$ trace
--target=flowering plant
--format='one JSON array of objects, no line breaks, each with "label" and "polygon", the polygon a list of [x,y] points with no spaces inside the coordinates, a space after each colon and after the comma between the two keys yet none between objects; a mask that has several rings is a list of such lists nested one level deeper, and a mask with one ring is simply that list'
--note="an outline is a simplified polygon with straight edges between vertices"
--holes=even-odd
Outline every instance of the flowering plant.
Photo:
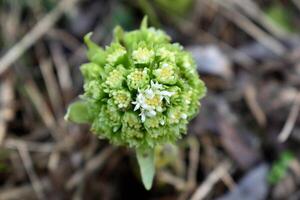
[{"label": "flowering plant", "polygon": [[170,37],[162,31],[147,26],[147,19],[144,18],[140,29],[125,33],[119,26],[114,29],[114,40],[105,50],[90,40],[91,33],[83,37],[88,48],[87,55],[90,62],[82,65],[81,69],[84,79],[84,94],[79,97],[82,99],[70,105],[65,118],[78,123],[90,123],[92,132],[101,138],[106,138],[112,143],[118,145],[124,145],[135,149],[140,167],[143,181],[147,189],[151,188],[154,172],[154,148],[158,145],[174,142],[186,133],[188,121],[197,114],[199,107],[199,100],[205,95],[206,89],[205,85],[198,77],[194,61],[189,53],[183,50],[182,46],[176,43],[170,43]]}]

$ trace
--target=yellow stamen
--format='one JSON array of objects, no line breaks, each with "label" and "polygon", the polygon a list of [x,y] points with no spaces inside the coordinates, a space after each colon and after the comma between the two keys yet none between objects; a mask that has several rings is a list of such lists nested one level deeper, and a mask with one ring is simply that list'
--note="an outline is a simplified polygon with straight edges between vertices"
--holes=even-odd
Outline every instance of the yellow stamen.
[{"label": "yellow stamen", "polygon": [[160,99],[159,95],[155,95],[154,97],[150,98],[146,98],[145,103],[150,106],[157,107],[161,105],[161,97]]}]

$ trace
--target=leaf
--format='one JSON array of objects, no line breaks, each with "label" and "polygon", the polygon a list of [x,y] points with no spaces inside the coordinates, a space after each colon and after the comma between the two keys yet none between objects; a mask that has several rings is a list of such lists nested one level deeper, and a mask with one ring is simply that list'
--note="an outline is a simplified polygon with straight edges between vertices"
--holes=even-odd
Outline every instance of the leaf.
[{"label": "leaf", "polygon": [[291,18],[292,18],[291,11],[287,8],[279,4],[276,3],[270,7],[266,12],[266,15],[275,23],[279,26],[286,31],[291,32],[295,31],[294,30]]},{"label": "leaf", "polygon": [[140,26],[141,29],[147,29],[148,27],[148,16],[146,16],[148,15],[144,16]]},{"label": "leaf", "polygon": [[146,151],[139,149],[137,149],[136,152],[138,162],[143,183],[146,189],[149,190],[151,189],[155,172],[154,161],[154,149],[149,149]]},{"label": "leaf", "polygon": [[96,63],[100,65],[104,65],[106,60],[105,59],[105,55],[106,55],[104,50],[99,46],[91,40],[92,32],[90,32],[84,36],[84,41],[88,48],[87,55],[88,59],[92,62]]},{"label": "leaf", "polygon": [[155,3],[162,11],[167,13],[168,14],[175,16],[182,16],[186,15],[189,10],[190,10],[192,5],[194,1],[192,0],[154,0]]},{"label": "leaf", "polygon": [[70,121],[77,123],[87,123],[91,122],[92,117],[89,111],[89,107],[87,102],[85,101],[79,100],[69,105],[67,112],[64,118],[65,120]]},{"label": "leaf", "polygon": [[268,175],[268,179],[269,183],[274,184],[278,183],[284,176],[285,178],[286,172],[287,174],[288,167],[291,162],[291,161],[295,159],[295,157],[292,152],[288,151],[284,151],[280,156],[279,160],[278,160],[273,164],[271,169]]},{"label": "leaf", "polygon": [[124,33],[124,31],[121,26],[116,26],[113,31],[114,33],[114,38],[116,42],[118,42],[122,41]]}]

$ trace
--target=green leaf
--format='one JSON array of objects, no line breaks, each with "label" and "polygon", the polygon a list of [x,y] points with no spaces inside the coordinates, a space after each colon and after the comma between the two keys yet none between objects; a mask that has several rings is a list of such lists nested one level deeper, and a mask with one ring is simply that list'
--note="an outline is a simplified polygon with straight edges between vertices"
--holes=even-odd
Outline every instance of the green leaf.
[{"label": "green leaf", "polygon": [[92,32],[90,32],[84,36],[84,41],[88,48],[87,55],[87,56],[90,61],[100,65],[104,65],[106,60],[105,58],[106,56],[105,51],[95,43],[91,40]]},{"label": "green leaf", "polygon": [[187,14],[187,13],[191,8],[194,2],[194,0],[155,0],[154,2],[162,11],[174,16],[181,16],[181,17]]},{"label": "green leaf", "polygon": [[124,33],[124,31],[121,26],[116,26],[113,31],[114,35],[114,38],[116,42],[118,42],[122,41]]},{"label": "green leaf", "polygon": [[282,178],[284,178],[287,172],[289,166],[291,162],[292,161],[296,158],[295,157],[292,152],[288,151],[283,151],[285,152],[281,153],[280,157],[272,166],[271,170],[269,171],[268,178],[269,183],[273,184],[277,184]]},{"label": "green leaf", "polygon": [[295,31],[293,26],[292,23],[292,19],[291,10],[280,4],[276,3],[272,5],[266,12],[267,18],[268,16],[271,20],[272,21],[286,31],[290,32],[294,32]]},{"label": "green leaf", "polygon": [[148,27],[148,17],[147,16],[148,15],[144,16],[142,22],[141,23],[141,27],[139,28],[143,29],[147,29]]},{"label": "green leaf", "polygon": [[77,123],[87,123],[91,122],[92,117],[89,111],[89,107],[87,102],[85,101],[79,100],[69,105],[67,112],[64,118],[65,120],[70,121]]},{"label": "green leaf", "polygon": [[149,190],[151,189],[155,172],[154,159],[154,149],[148,149],[147,151],[139,149],[137,149],[136,152],[138,162],[143,183],[146,189]]}]

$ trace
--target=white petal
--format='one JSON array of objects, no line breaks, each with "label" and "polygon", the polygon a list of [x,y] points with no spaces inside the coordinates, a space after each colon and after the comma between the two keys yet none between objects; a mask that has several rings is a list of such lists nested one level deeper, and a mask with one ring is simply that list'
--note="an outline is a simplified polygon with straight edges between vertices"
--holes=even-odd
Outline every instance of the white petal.
[{"label": "white petal", "polygon": [[150,106],[144,102],[142,102],[141,107],[145,109],[146,110],[152,109],[151,108],[151,106]]},{"label": "white petal", "polygon": [[141,113],[141,121],[144,122],[145,121],[145,117],[144,113]]},{"label": "white petal", "polygon": [[149,96],[151,98],[155,97],[154,96],[154,93],[152,89],[147,89],[146,91],[145,89],[145,94]]},{"label": "white petal", "polygon": [[140,104],[136,104],[135,108],[134,106],[134,111],[138,110],[140,108]]},{"label": "white petal", "polygon": [[169,97],[175,94],[175,92],[163,91],[161,91],[160,94],[164,96],[168,96]]},{"label": "white petal", "polygon": [[162,85],[158,83],[156,83],[151,80],[151,87],[157,90],[162,89]]},{"label": "white petal", "polygon": [[182,114],[181,117],[183,119],[187,119],[187,115],[186,114]]},{"label": "white petal", "polygon": [[149,116],[152,117],[156,115],[156,112],[154,110],[150,110],[148,113]]}]

